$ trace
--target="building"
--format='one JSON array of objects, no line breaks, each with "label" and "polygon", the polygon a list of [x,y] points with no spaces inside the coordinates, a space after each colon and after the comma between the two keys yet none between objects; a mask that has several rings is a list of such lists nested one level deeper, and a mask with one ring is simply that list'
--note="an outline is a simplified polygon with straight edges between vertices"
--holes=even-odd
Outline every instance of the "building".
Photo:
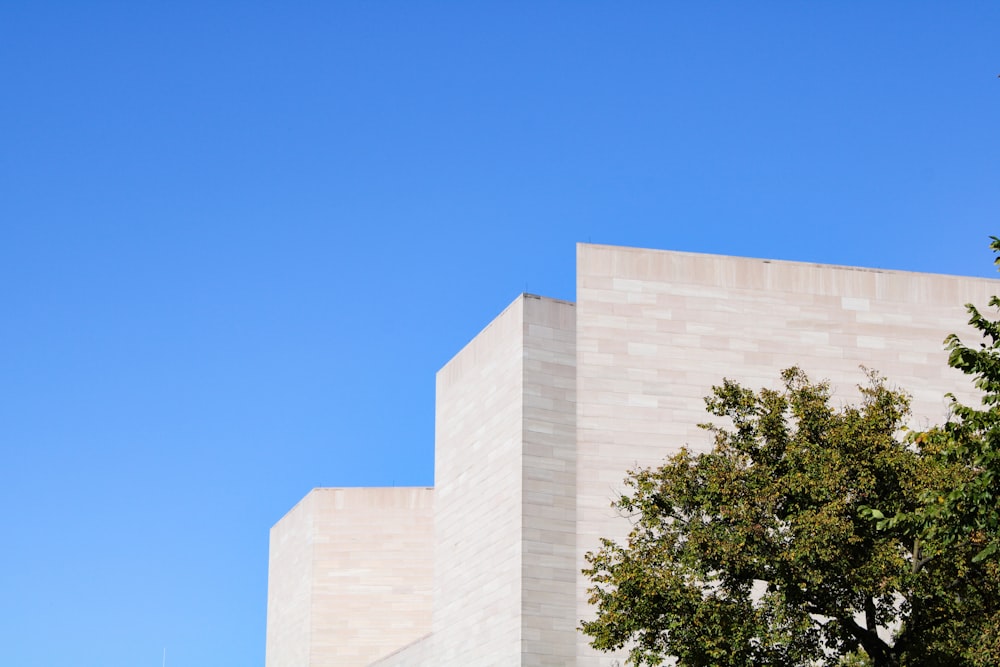
[{"label": "building", "polygon": [[629,526],[609,506],[628,469],[658,463],[682,445],[706,450],[712,439],[695,425],[706,420],[703,398],[725,376],[754,387],[778,385],[780,370],[797,364],[815,378],[827,378],[846,403],[856,398],[863,366],[875,369],[912,394],[915,426],[927,426],[947,418],[946,391],[974,401],[969,379],[948,367],[941,342],[948,333],[966,331],[965,302],[982,306],[1000,287],[995,280],[582,244],[578,246],[576,304],[522,294],[441,370],[437,377],[435,488],[315,489],[271,529],[266,667],[397,666],[407,665],[608,667],[617,657],[593,651],[577,629],[580,619],[591,617],[582,574],[584,553],[598,546],[598,538],[622,536]]}]

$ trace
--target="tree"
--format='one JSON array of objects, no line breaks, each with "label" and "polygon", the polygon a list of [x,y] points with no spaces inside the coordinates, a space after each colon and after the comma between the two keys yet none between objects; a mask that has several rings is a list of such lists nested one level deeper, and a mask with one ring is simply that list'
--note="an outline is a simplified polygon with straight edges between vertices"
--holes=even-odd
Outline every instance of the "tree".
[{"label": "tree", "polygon": [[995,615],[1000,575],[995,561],[972,562],[977,548],[968,541],[953,540],[947,552],[928,549],[911,521],[878,528],[869,508],[909,516],[921,508],[928,489],[946,488],[970,477],[963,463],[940,458],[932,439],[908,442],[898,436],[909,408],[907,395],[890,388],[873,372],[861,390],[862,402],[839,409],[832,408],[828,384],[812,382],[795,367],[782,373],[783,389],[754,392],[728,380],[706,400],[708,413],[728,420],[729,427],[705,425],[716,437],[713,451],[696,455],[684,449],[659,467],[630,471],[626,483],[630,490],[615,501],[617,509],[633,521],[625,543],[603,540],[599,551],[587,554],[590,600],[598,614],[580,627],[598,650],[628,649],[630,665],[658,665],[672,655],[682,667],[712,666],[870,664],[879,666],[999,664],[994,653],[980,651],[981,639],[997,642],[980,620]]},{"label": "tree", "polygon": [[[965,304],[971,317],[968,323],[982,334],[983,342],[976,347],[967,346],[955,333],[944,339],[949,353],[949,365],[974,378],[974,384],[982,393],[981,406],[977,408],[961,404],[951,393],[951,418],[943,425],[914,436],[915,441],[932,443],[943,464],[958,464],[969,471],[970,475],[949,487],[928,490],[924,497],[925,505],[912,515],[900,513],[882,523],[883,528],[914,521],[925,540],[947,547],[959,541],[970,540],[979,547],[975,561],[997,555],[1000,548],[1000,419],[1000,320],[987,318],[972,304]],[[1000,239],[992,237],[991,248],[997,256],[993,262],[1000,266]],[[989,308],[1000,309],[1000,298],[994,295],[989,302]]]}]

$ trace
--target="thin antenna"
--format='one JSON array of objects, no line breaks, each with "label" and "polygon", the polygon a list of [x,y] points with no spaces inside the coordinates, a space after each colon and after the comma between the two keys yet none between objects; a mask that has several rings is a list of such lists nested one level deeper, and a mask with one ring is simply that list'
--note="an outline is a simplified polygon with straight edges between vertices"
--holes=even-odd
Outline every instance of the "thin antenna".
[{"label": "thin antenna", "polygon": [[163,667],[165,667],[165,664],[166,650],[164,646],[163,653]]}]

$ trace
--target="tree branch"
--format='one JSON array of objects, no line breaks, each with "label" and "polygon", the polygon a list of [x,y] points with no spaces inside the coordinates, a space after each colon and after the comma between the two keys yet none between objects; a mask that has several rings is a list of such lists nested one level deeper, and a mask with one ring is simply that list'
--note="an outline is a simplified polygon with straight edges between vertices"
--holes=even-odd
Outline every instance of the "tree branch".
[{"label": "tree branch", "polygon": [[893,648],[878,636],[876,631],[863,628],[851,617],[838,617],[838,621],[859,641],[873,661],[875,667],[890,667],[896,664],[896,659]]},{"label": "tree branch", "polygon": [[920,556],[922,550],[919,537],[915,537],[912,553],[913,559],[911,565],[911,573],[915,574],[921,571],[934,557],[933,555],[922,559]]}]

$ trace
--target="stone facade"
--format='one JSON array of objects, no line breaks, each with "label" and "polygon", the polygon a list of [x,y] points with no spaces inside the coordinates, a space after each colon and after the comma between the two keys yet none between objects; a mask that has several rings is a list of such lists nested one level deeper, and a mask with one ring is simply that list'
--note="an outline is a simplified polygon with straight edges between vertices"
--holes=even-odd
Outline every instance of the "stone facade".
[{"label": "stone facade", "polygon": [[968,378],[948,368],[941,342],[947,333],[965,331],[964,303],[984,304],[1000,287],[992,280],[580,244],[577,254],[577,305],[528,295],[518,298],[438,373],[435,487],[431,489],[318,489],[309,495],[272,529],[268,611],[267,667],[450,665],[608,667],[616,657],[593,652],[575,627],[590,615],[581,570],[585,551],[596,549],[599,536],[619,537],[628,526],[609,506],[628,469],[657,463],[683,445],[704,450],[711,439],[695,425],[706,420],[702,398],[725,376],[755,387],[777,385],[780,369],[797,364],[815,378],[828,379],[844,402],[855,400],[865,365],[912,393],[915,426],[940,422],[947,416],[946,391],[974,400]]},{"label": "stone facade", "polygon": [[433,492],[428,488],[314,489],[271,529],[266,656],[266,665],[367,665],[388,652],[386,648],[405,645],[430,632],[433,577]]},{"label": "stone facade", "polygon": [[[965,330],[965,303],[983,304],[1000,290],[1000,282],[993,280],[580,244],[577,259],[577,573],[584,566],[584,553],[597,549],[599,537],[621,537],[628,525],[610,509],[610,498],[628,468],[656,464],[683,445],[704,450],[712,445],[710,436],[696,425],[708,419],[702,398],[725,376],[755,388],[779,386],[779,370],[797,364],[814,379],[827,379],[845,403],[859,398],[855,387],[865,380],[861,365],[882,372],[892,383],[913,393],[913,423],[921,427],[947,418],[946,391],[974,400],[968,378],[948,367],[942,341],[948,333]],[[611,663],[607,655],[593,652],[583,635],[578,636],[577,667],[603,667]],[[591,618],[582,575],[577,586],[577,619]]]}]

